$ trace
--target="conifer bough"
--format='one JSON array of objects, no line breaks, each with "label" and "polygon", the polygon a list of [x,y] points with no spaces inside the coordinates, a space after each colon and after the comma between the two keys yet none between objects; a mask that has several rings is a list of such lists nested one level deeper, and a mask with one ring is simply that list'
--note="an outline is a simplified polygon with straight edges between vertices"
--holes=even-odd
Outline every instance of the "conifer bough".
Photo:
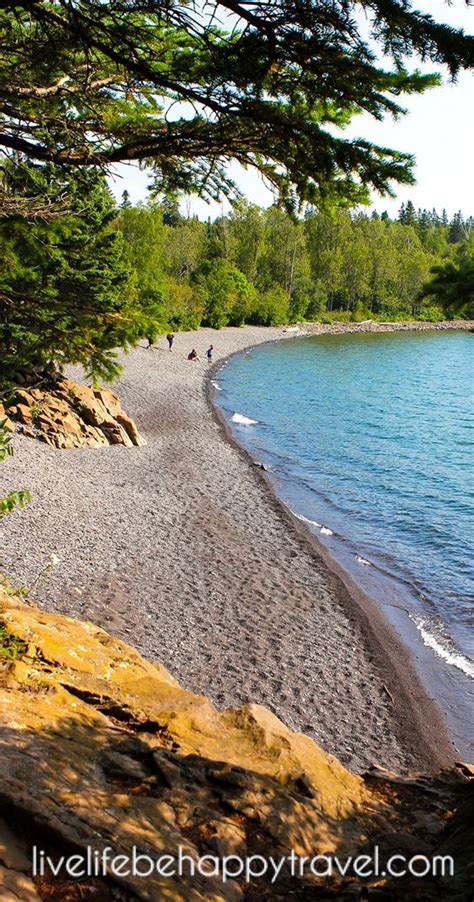
[{"label": "conifer bough", "polygon": [[[0,66],[0,143],[7,153],[21,153],[32,160],[77,166],[94,164],[106,168],[121,161],[141,161],[155,168],[157,188],[195,190],[211,197],[234,190],[226,168],[230,160],[257,167],[277,189],[289,207],[296,197],[317,203],[326,198],[353,203],[363,200],[369,187],[388,194],[392,182],[412,182],[412,156],[362,140],[348,140],[340,130],[356,113],[367,111],[377,118],[404,112],[399,104],[400,95],[420,92],[437,83],[437,77],[406,69],[406,60],[413,56],[447,67],[452,75],[474,65],[474,38],[418,12],[409,0],[268,0],[264,2],[141,0],[0,0],[3,54]],[[384,63],[377,59],[373,46],[383,55]]]}]

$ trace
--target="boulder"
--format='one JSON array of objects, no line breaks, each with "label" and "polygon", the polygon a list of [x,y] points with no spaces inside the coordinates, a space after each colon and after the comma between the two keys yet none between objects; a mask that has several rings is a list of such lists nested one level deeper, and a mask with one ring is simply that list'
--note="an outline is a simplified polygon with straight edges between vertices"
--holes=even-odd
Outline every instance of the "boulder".
[{"label": "boulder", "polygon": [[[435,775],[401,777],[378,768],[363,776],[351,773],[307,737],[293,732],[267,710],[255,704],[219,712],[206,697],[184,690],[160,664],[152,663],[95,625],[40,610],[13,595],[0,595],[0,867],[0,886],[15,899],[73,899],[86,898],[180,902],[309,899],[382,899],[405,900],[466,899],[469,885],[469,837],[472,826],[472,773],[466,764]],[[455,878],[392,879],[385,874],[360,879],[352,873],[327,879],[313,876],[309,868],[292,876],[287,867],[273,884],[268,877],[246,883],[242,876],[224,882],[219,874],[166,876],[155,869],[148,877],[107,874],[77,882],[63,874],[34,877],[31,866],[31,845],[36,843],[56,863],[63,855],[86,854],[88,846],[99,853],[109,846],[115,855],[132,855],[132,849],[153,859],[183,851],[195,864],[204,855],[285,856],[337,855],[340,861],[369,852],[378,844],[382,863],[391,854],[436,856],[442,849],[456,856]],[[2,834],[2,813],[9,827]]]},{"label": "boulder", "polygon": [[15,431],[15,421],[20,424],[19,431],[31,437],[35,437],[53,447],[67,449],[86,447],[99,448],[113,444],[118,444],[128,447],[141,447],[147,444],[140,434],[135,423],[122,409],[119,399],[108,389],[94,389],[88,386],[77,384],[64,377],[59,377],[56,383],[51,383],[49,388],[18,389],[15,394],[14,402],[6,408],[0,405],[0,420],[4,412],[9,431]]}]

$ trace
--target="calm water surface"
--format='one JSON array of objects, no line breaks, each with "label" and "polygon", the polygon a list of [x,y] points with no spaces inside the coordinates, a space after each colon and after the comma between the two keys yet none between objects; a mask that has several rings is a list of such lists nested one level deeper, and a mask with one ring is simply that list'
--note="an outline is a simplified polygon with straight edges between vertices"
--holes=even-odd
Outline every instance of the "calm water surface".
[{"label": "calm water surface", "polygon": [[[279,494],[330,549],[363,588],[405,611],[424,646],[465,683],[448,685],[448,692],[462,693],[474,677],[473,617],[474,607],[474,500],[473,455],[474,334],[461,332],[431,332],[318,336],[271,344],[231,359],[217,375],[216,402],[223,408],[241,443],[269,466]],[[463,717],[469,709],[461,704]],[[456,706],[453,697],[446,706]]]}]

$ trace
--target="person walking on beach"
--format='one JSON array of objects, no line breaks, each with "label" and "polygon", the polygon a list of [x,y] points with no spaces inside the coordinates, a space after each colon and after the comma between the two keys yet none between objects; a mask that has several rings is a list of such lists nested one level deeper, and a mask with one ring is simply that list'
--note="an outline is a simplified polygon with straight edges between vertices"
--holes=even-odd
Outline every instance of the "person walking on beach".
[{"label": "person walking on beach", "polygon": [[190,361],[199,361],[200,359],[195,349],[192,349],[187,358]]},{"label": "person walking on beach", "polygon": [[172,351],[172,348],[174,340],[174,334],[170,332],[166,336],[166,338],[168,342],[169,347],[169,351]]},{"label": "person walking on beach", "polygon": [[150,350],[151,348],[152,350],[154,342],[152,336],[147,336],[147,340],[148,344],[146,349]]},{"label": "person walking on beach", "polygon": [[213,349],[214,351],[213,345],[211,344],[206,353],[208,361],[208,363],[211,363],[212,361]]}]

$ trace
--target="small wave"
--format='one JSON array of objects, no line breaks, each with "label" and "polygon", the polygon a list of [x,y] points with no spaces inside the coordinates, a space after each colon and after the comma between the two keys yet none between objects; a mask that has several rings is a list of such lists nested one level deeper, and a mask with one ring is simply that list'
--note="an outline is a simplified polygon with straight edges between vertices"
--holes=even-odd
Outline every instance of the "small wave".
[{"label": "small wave", "polygon": [[360,564],[366,566],[372,566],[371,562],[358,555],[356,555],[356,561]]},{"label": "small wave", "polygon": [[296,513],[296,512],[292,511],[292,512],[297,518],[298,519],[304,522],[321,529],[323,526],[319,523],[313,520],[309,519],[302,515]]},{"label": "small wave", "polygon": [[221,391],[222,391],[222,389],[218,382],[211,380],[211,383],[216,390]]},{"label": "small wave", "polygon": [[258,421],[247,417],[237,412],[236,412],[231,416],[231,421],[240,425],[248,426],[257,424]]},{"label": "small wave", "polygon": [[450,647],[446,641],[440,638],[437,638],[428,631],[425,626],[425,621],[415,616],[410,615],[421,635],[424,643],[427,647],[431,648],[435,653],[449,664],[460,670],[470,677],[474,679],[474,664],[469,659]]},{"label": "small wave", "polygon": [[319,529],[322,535],[334,535],[333,531],[329,528],[324,526],[318,522],[310,519],[293,511],[291,512],[300,520],[306,523]]}]

